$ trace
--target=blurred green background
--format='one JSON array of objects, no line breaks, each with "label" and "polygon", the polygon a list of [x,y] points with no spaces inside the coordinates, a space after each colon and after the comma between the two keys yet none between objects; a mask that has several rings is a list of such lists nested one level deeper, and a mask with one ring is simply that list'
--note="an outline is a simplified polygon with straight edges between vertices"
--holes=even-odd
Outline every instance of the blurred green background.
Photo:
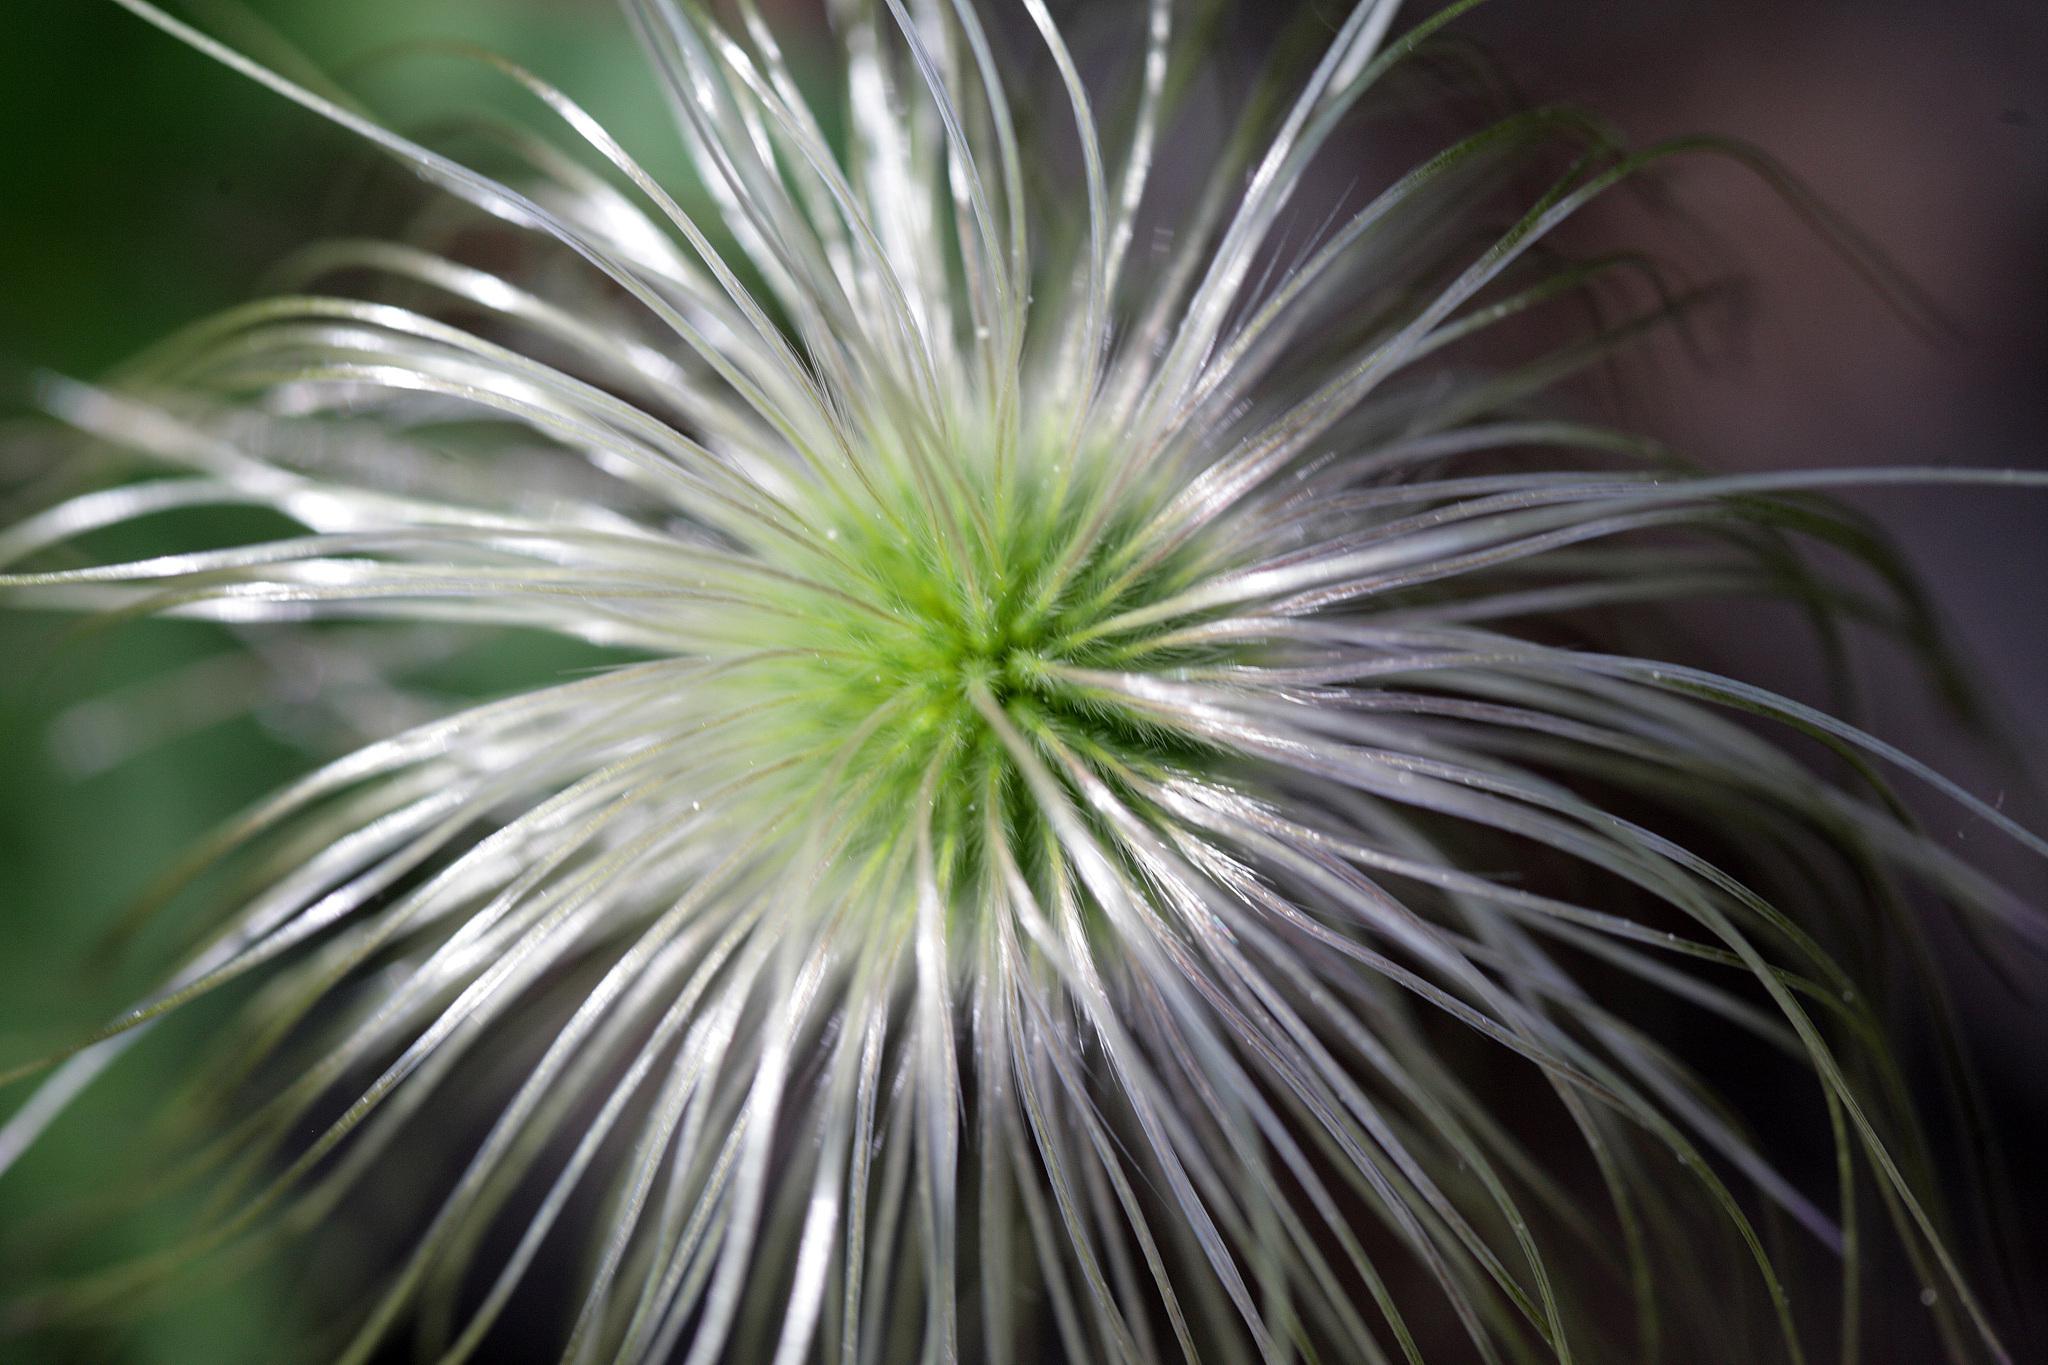
[{"label": "blurred green background", "polygon": [[[258,292],[263,272],[296,244],[362,227],[354,194],[377,162],[344,136],[102,0],[29,0],[0,16],[0,318],[0,500],[43,473],[44,434],[20,418],[26,387],[39,368],[89,378],[176,326]],[[172,675],[219,648],[212,627],[158,622],[82,637],[56,618],[0,613],[0,1068],[58,1046],[96,1025],[151,982],[151,953],[111,960],[93,950],[112,917],[206,829],[308,765],[310,750],[255,716],[227,720],[146,749],[110,771],[96,771],[88,753],[119,718],[78,705]],[[261,39],[237,25],[253,14],[332,71],[408,38],[461,38],[520,58],[571,89],[622,132],[649,134],[664,116],[653,84],[639,79],[630,37],[610,5],[579,0],[270,0],[244,8],[198,3],[179,12],[245,42]],[[23,1244],[40,1246],[50,1190],[91,1191],[124,1153],[158,1073],[205,1024],[205,1010],[147,1040],[0,1184],[0,1225],[25,1235],[0,1252],[0,1290],[32,1285]],[[0,1358],[13,1365],[66,1361],[168,1365],[267,1360],[287,1329],[279,1286],[262,1271],[245,1281],[204,1291],[136,1331],[113,1323],[25,1346],[0,1334]],[[472,99],[509,107],[504,82],[442,63],[396,64],[373,84],[401,109],[415,96],[423,109]],[[87,1260],[147,1245],[170,1229],[162,1218],[77,1249]],[[481,690],[494,670],[474,662],[443,671],[449,691]],[[0,1093],[0,1118],[23,1103],[32,1086]]]}]

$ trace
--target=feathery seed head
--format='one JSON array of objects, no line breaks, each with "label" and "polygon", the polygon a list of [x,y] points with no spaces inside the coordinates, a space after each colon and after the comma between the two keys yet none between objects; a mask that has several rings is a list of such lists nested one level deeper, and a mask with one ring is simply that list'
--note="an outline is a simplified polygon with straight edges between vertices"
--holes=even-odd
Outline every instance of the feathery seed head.
[{"label": "feathery seed head", "polygon": [[[1334,137],[1469,0],[1397,30],[1395,0],[1359,0],[1299,71],[1280,59],[1218,148],[1174,117],[1206,66],[1203,4],[1150,0],[1134,10],[1132,80],[1099,102],[1043,0],[835,0],[836,83],[807,93],[750,0],[726,24],[695,0],[624,2],[707,196],[684,204],[570,98],[511,63],[472,53],[533,97],[550,130],[498,129],[499,177],[384,125],[335,88],[283,75],[140,0],[118,4],[382,150],[450,198],[411,243],[328,243],[286,264],[290,292],[193,325],[99,385],[47,379],[47,409],[133,462],[0,532],[0,587],[13,603],[216,621],[260,702],[323,659],[321,708],[357,745],[233,821],[171,880],[225,864],[237,893],[158,991],[78,1045],[0,1129],[0,1173],[157,1019],[196,996],[258,979],[169,1122],[187,1162],[136,1177],[144,1194],[206,1177],[219,1189],[166,1254],[29,1296],[36,1320],[89,1320],[197,1262],[262,1253],[343,1214],[385,1165],[446,1140],[427,1119],[453,1094],[491,1118],[394,1266],[377,1268],[338,1359],[363,1365],[401,1328],[446,1365],[488,1354],[509,1304],[550,1270],[563,1361],[933,1362],[1650,1359],[1675,1340],[1728,1360],[1768,1339],[1796,1360],[1810,1335],[1780,1243],[1840,1255],[1843,1357],[1853,1359],[1873,1211],[1930,1283],[1938,1338],[1955,1359],[2004,1350],[1954,1251],[1922,1127],[1852,956],[1885,924],[1911,949],[1910,889],[2004,936],[2048,943],[2039,914],[1904,821],[1872,765],[1920,779],[2037,855],[2048,842],[1885,742],[1814,708],[1691,666],[1555,642],[1560,621],[1586,639],[1614,612],[1714,592],[1930,642],[1922,603],[1821,575],[1802,551],[1818,543],[1902,582],[1880,537],[1814,493],[1852,481],[2027,482],[1958,469],[1714,476],[1576,417],[1555,386],[1688,304],[1634,256],[1567,257],[1557,235],[1588,203],[1666,158],[1709,148],[1756,166],[1866,274],[1897,287],[1881,257],[1752,148],[1692,138],[1636,152],[1569,110],[1516,112],[1336,206],[1306,242],[1290,226]],[[1700,1010],[1805,1077],[1835,1145],[1837,1188],[1807,1188],[1661,1037],[1674,1009]],[[407,676],[454,638],[509,625],[610,650],[604,668],[453,709]],[[1642,311],[1516,366],[1473,374],[1458,347],[1525,315],[1609,289]],[[293,529],[189,550],[177,519],[219,505],[269,508]],[[546,268],[494,271],[465,258],[447,218],[517,233]],[[159,528],[162,554],[81,568],[66,548],[128,521]],[[1726,714],[1816,735],[1851,760],[1833,773]],[[1151,175],[1176,134],[1211,172],[1189,193]],[[1059,134],[1012,103],[1062,92]],[[1039,139],[1079,145],[1071,184]]]}]

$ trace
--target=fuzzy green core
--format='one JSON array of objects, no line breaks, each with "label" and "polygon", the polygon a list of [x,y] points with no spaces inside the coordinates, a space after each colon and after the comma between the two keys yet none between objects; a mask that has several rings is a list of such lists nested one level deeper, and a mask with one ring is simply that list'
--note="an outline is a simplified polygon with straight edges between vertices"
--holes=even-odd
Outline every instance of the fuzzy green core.
[{"label": "fuzzy green core", "polygon": [[1132,498],[1113,506],[1095,489],[1048,477],[946,491],[904,486],[868,514],[826,523],[820,563],[807,570],[839,595],[794,598],[787,619],[768,627],[777,657],[734,675],[759,701],[770,748],[793,759],[776,800],[812,804],[860,855],[902,852],[927,817],[942,879],[958,889],[992,875],[987,859],[991,825],[1027,870],[1039,867],[1047,836],[1044,812],[1029,790],[1017,757],[988,717],[994,709],[1064,785],[1062,750],[1120,790],[1136,775],[1159,777],[1209,760],[1185,734],[1063,679],[1062,668],[1152,671],[1208,657],[1161,639],[1178,621],[1127,630],[1117,620],[1183,590],[1204,568],[1197,548],[1149,558],[1140,536],[1153,503]]}]

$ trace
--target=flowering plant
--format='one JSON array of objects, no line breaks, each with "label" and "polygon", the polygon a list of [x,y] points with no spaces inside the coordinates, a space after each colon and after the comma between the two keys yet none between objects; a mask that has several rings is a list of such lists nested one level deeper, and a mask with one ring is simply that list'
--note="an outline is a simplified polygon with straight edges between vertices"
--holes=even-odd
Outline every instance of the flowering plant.
[{"label": "flowering plant", "polygon": [[[1191,202],[1155,174],[1204,44],[1204,6],[1146,0],[1128,89],[1091,85],[1044,0],[835,0],[837,112],[804,89],[751,0],[722,20],[691,0],[624,5],[715,207],[688,208],[570,97],[501,57],[468,53],[532,96],[585,156],[521,131],[499,176],[391,129],[324,81],[250,58],[144,0],[117,0],[146,21],[370,142],[458,201],[570,258],[586,276],[568,293],[424,244],[336,242],[293,263],[294,291],[199,322],[100,384],[44,379],[43,406],[126,461],[104,484],[0,530],[10,603],[195,618],[365,654],[393,623],[551,631],[602,648],[608,666],[379,734],[247,811],[179,872],[228,866],[246,890],[157,992],[69,1051],[0,1132],[2,1170],[151,1023],[196,997],[258,980],[197,1077],[197,1101],[249,1107],[201,1139],[176,1177],[219,1192],[165,1254],[31,1294],[29,1320],[99,1311],[190,1268],[315,1237],[493,1057],[519,1059],[488,1126],[333,1354],[360,1363],[411,1324],[430,1360],[474,1359],[555,1242],[584,1243],[552,1348],[566,1361],[1731,1359],[1756,1343],[1795,1359],[1809,1335],[1765,1227],[1781,1219],[1841,1257],[1839,1349],[1856,1359],[1870,1210],[1917,1268],[1952,1356],[2003,1355],[1965,1274],[1881,1015],[1837,947],[1877,933],[1915,944],[1909,889],[1992,934],[2041,944],[2041,918],[1904,819],[1880,770],[1922,781],[2038,854],[2044,841],[1893,746],[1814,708],[1704,670],[1558,637],[1602,608],[1720,591],[1922,630],[1911,594],[1870,596],[1807,567],[1802,540],[1890,566],[1880,539],[1817,493],[1848,482],[2026,483],[1959,470],[1709,475],[1641,439],[1569,418],[1546,395],[1690,296],[1514,366],[1468,374],[1455,349],[1642,264],[1554,253],[1557,230],[1599,197],[1671,155],[1714,150],[1754,165],[1873,279],[1913,301],[1876,252],[1756,152],[1703,138],[1632,150],[1576,110],[1531,108],[1476,131],[1351,205],[1290,260],[1282,223],[1338,131],[1474,0],[1396,30],[1393,0],[1360,0],[1310,61],[1252,99]],[[1635,1012],[1644,993],[1675,998],[1808,1068],[1833,1137],[1839,1189],[1805,1190]],[[280,513],[289,531],[79,569],[36,561],[90,531],[225,505]],[[1705,1274],[1709,1245],[1746,1259],[1768,1335]],[[1737,716],[1773,722],[1835,751],[1847,780]],[[1063,111],[1057,131],[1023,103],[1033,62]],[[1522,1105],[1573,1131],[1569,1156],[1532,1141]],[[1512,1107],[1479,1082],[1506,1058],[1522,1078]]]}]

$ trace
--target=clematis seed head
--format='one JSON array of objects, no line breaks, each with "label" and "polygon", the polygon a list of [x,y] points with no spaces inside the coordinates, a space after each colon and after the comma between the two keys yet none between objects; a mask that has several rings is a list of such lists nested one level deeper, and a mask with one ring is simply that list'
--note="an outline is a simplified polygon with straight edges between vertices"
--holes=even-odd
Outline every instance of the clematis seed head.
[{"label": "clematis seed head", "polygon": [[[1701,302],[1634,254],[1571,255],[1567,228],[1606,194],[1681,156],[1716,155],[1753,168],[1910,317],[1921,301],[1877,250],[1761,152],[1709,137],[1632,148],[1593,116],[1548,106],[1508,113],[1377,182],[1338,192],[1321,170],[1471,0],[1399,24],[1395,0],[1360,0],[1306,43],[1283,41],[1220,135],[1189,107],[1221,85],[1213,4],[1175,0],[1087,9],[1126,28],[1124,69],[1098,78],[1044,0],[832,0],[830,72],[802,81],[754,1],[625,0],[622,9],[704,192],[669,187],[569,95],[503,57],[453,48],[529,101],[534,122],[403,131],[287,52],[266,62],[142,0],[123,9],[389,156],[434,197],[400,240],[319,243],[281,266],[282,291],[193,324],[98,382],[43,375],[39,403],[77,442],[0,531],[0,598],[12,608],[210,622],[221,655],[87,716],[137,715],[143,741],[246,708],[297,721],[320,759],[195,847],[135,915],[178,904],[203,931],[129,1010],[0,1079],[38,1082],[0,1124],[0,1178],[161,1021],[210,996],[225,1018],[163,1075],[163,1103],[103,1203],[172,1212],[163,1248],[81,1272],[64,1251],[85,1213],[60,1193],[56,1237],[0,1229],[0,1332],[39,1344],[163,1304],[196,1279],[275,1259],[313,1267],[306,1355],[366,1365],[408,1339],[421,1359],[784,1364],[1858,1360],[1871,1326],[1910,1310],[1930,1358],[2011,1360],[1998,1305],[1983,1297],[1889,1013],[1888,962],[1910,962],[1917,1027],[1944,1044],[1957,1032],[1922,934],[1923,908],[2018,956],[2048,947],[2041,911],[1916,825],[1890,784],[1917,785],[2035,858],[2048,840],[1893,744],[1815,706],[1626,643],[1625,622],[1704,595],[1800,613],[1827,646],[1852,621],[1938,661],[1940,631],[1884,537],[1827,495],[1856,483],[2038,490],[2040,476],[1953,468],[1718,474],[1587,417],[1566,381]],[[459,702],[421,678],[466,643],[509,633],[573,644],[576,664]],[[1746,1115],[1715,1086],[1754,1056],[1805,1099]],[[1507,341],[1590,301],[1588,329]],[[151,548],[109,559],[97,534],[120,526]]]}]

